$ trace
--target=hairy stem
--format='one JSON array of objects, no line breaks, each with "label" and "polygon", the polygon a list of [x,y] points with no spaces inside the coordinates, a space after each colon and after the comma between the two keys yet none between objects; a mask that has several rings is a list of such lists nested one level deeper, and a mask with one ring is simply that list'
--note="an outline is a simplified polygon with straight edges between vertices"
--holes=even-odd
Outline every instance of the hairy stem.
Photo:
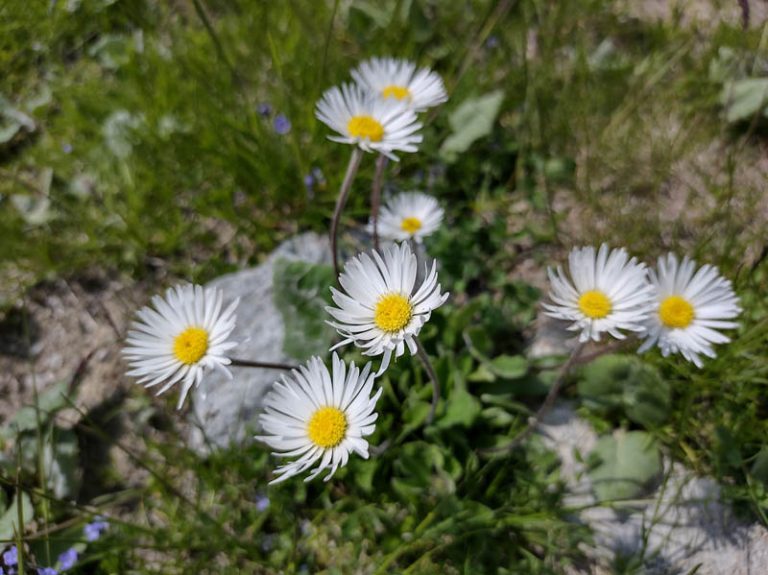
[{"label": "hairy stem", "polygon": [[290,370],[298,369],[298,366],[290,364],[286,364],[273,362],[268,362],[254,361],[230,358],[231,362],[230,365],[234,367],[261,368],[267,369]]},{"label": "hairy stem", "polygon": [[482,454],[497,454],[511,452],[523,442],[536,428],[544,417],[552,407],[568,375],[573,367],[577,362],[585,344],[580,342],[573,350],[567,361],[562,366],[558,377],[552,385],[544,401],[539,409],[533,417],[529,418],[528,425],[508,444],[488,449],[478,450]]},{"label": "hairy stem", "polygon": [[333,264],[336,277],[338,278],[339,272],[337,245],[338,227],[341,214],[345,205],[356,174],[360,165],[363,153],[361,149],[355,147],[352,153],[342,185],[337,200],[330,228],[330,246],[333,260]]},{"label": "hairy stem", "polygon": [[376,252],[380,251],[378,228],[378,219],[381,200],[381,193],[383,186],[385,169],[388,163],[388,158],[382,154],[377,159],[375,173],[372,187],[371,200],[371,216],[373,232],[373,245]]},{"label": "hairy stem", "polygon": [[426,352],[418,339],[414,338],[417,348],[417,353],[422,362],[431,381],[433,390],[431,408],[426,423],[431,424],[434,418],[440,395],[440,384],[432,364]]}]

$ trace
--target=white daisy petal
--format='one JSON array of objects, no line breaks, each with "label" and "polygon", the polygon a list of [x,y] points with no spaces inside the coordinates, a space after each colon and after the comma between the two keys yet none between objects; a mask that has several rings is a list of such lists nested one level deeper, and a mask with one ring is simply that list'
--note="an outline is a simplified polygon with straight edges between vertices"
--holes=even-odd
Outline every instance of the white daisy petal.
[{"label": "white daisy petal", "polygon": [[353,363],[349,367],[333,353],[331,373],[318,356],[314,357],[298,370],[293,371],[290,378],[283,377],[267,395],[264,402],[265,410],[258,418],[265,435],[256,437],[274,449],[278,457],[299,457],[275,469],[276,478],[269,483],[277,483],[304,472],[317,464],[305,481],[310,481],[327,469],[326,481],[330,479],[337,469],[347,464],[350,451],[367,454],[367,440],[361,439],[373,433],[376,417],[375,406],[382,392],[381,388],[371,397],[375,378],[369,362],[361,371]]},{"label": "white daisy petal", "polygon": [[654,291],[653,311],[646,322],[646,340],[638,351],[643,352],[658,344],[664,357],[677,353],[701,368],[703,364],[700,356],[715,357],[714,346],[731,340],[727,337],[716,330],[739,327],[733,320],[740,314],[739,300],[732,288],[731,282],[720,275],[717,269],[707,264],[696,270],[696,262],[686,257],[680,262],[675,254],[670,253],[658,259],[657,271],[651,270],[650,278]]},{"label": "white daisy petal", "polygon": [[382,363],[377,375],[384,371],[393,355],[397,358],[403,355],[407,342],[409,350],[415,349],[414,337],[418,334],[433,310],[442,305],[449,298],[447,293],[441,294],[435,264],[421,285],[415,285],[417,260],[408,243],[404,243],[383,249],[382,256],[374,252],[372,258],[366,254],[359,255],[348,263],[339,278],[340,285],[346,290],[347,294],[332,288],[333,301],[338,307],[325,308],[336,321],[328,321],[346,339],[334,347],[353,342],[364,350],[365,355],[372,356],[383,355]]},{"label": "white daisy petal", "polygon": [[405,103],[395,100],[383,101],[356,85],[346,84],[340,87],[334,87],[326,91],[316,105],[316,117],[341,135],[328,137],[333,141],[357,145],[366,152],[377,151],[396,161],[395,151],[414,152],[418,149],[416,145],[422,141],[422,137],[417,133],[422,127],[415,114]]},{"label": "white daisy petal", "polygon": [[371,58],[358,66],[351,74],[356,83],[384,102],[395,101],[405,103],[410,109],[419,112],[443,103],[448,99],[443,81],[439,75],[430,69],[424,68],[417,69],[415,64],[409,61],[390,58]]},{"label": "white daisy petal", "polygon": [[[378,218],[378,233],[382,238],[395,241],[404,241],[412,238],[418,243],[436,231],[442,223],[444,212],[434,197],[418,192],[400,193],[383,206]],[[369,233],[373,233],[373,221],[371,220],[368,225]]]},{"label": "white daisy petal", "polygon": [[567,329],[579,332],[579,342],[599,341],[604,332],[620,340],[626,337],[623,331],[645,332],[645,322],[651,311],[653,289],[648,281],[646,267],[629,256],[623,248],[612,250],[604,243],[597,251],[594,247],[574,248],[569,255],[569,278],[561,268],[547,270],[551,284],[549,298],[551,303],[542,303],[545,315],[571,322]]},{"label": "white daisy petal", "polygon": [[190,388],[199,386],[205,373],[211,369],[217,369],[232,377],[226,366],[231,360],[223,354],[238,344],[227,340],[235,326],[235,309],[237,300],[221,313],[223,295],[220,291],[187,284],[168,289],[164,298],[157,296],[152,298],[153,309],[147,306],[137,312],[137,318],[132,324],[122,353],[131,368],[127,375],[138,377],[138,382],[149,388],[162,384],[157,394],[162,394],[177,384],[182,385],[177,408],[181,408]]}]

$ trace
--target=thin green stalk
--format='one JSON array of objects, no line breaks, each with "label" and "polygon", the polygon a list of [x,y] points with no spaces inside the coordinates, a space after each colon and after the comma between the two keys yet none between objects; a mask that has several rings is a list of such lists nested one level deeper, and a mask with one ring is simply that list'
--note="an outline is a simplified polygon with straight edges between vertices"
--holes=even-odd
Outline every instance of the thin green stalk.
[{"label": "thin green stalk", "polygon": [[15,491],[17,510],[17,518],[18,524],[15,533],[18,561],[18,573],[24,573],[24,556],[23,535],[25,522],[24,519],[21,483],[20,479],[21,475],[22,448],[17,436],[17,456],[16,479],[16,487]]},{"label": "thin green stalk", "polygon": [[225,52],[222,44],[200,0],[193,0],[196,13],[202,22],[207,32],[213,43],[218,56],[229,70],[234,80],[237,76],[236,71],[233,65],[230,61]]}]

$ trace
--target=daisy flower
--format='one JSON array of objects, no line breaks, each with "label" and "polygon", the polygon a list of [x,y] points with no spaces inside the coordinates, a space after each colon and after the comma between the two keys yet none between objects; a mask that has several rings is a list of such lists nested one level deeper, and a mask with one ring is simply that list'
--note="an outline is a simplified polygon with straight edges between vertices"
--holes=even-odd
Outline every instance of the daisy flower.
[{"label": "daisy flower", "polygon": [[[382,208],[378,221],[378,231],[381,236],[387,239],[401,241],[413,238],[418,243],[438,229],[442,221],[444,212],[434,197],[416,191],[397,195]],[[373,232],[373,223],[372,220],[369,224],[369,232]]]},{"label": "daisy flower", "polygon": [[596,251],[594,247],[574,248],[569,255],[569,279],[560,266],[555,272],[550,268],[548,272],[551,285],[550,298],[553,303],[542,304],[547,316],[572,322],[567,329],[580,332],[578,341],[583,342],[590,340],[599,341],[602,333],[606,332],[618,339],[626,337],[620,330],[644,332],[644,323],[651,311],[653,290],[647,279],[647,267],[630,257],[623,248],[611,250],[605,243]]},{"label": "daisy flower", "polygon": [[123,354],[132,368],[128,375],[138,378],[138,382],[149,388],[164,383],[158,392],[158,396],[178,383],[182,386],[178,405],[180,409],[192,385],[199,386],[205,372],[212,368],[218,368],[231,379],[231,374],[225,366],[231,362],[225,354],[238,343],[226,340],[235,327],[235,311],[239,298],[222,311],[223,295],[220,290],[203,288],[197,285],[181,285],[167,290],[164,298],[155,295],[152,300],[153,308],[145,307],[137,312],[138,320],[132,322]]},{"label": "daisy flower", "polygon": [[696,271],[696,262],[686,257],[680,263],[674,254],[670,253],[658,259],[658,270],[650,270],[650,278],[654,288],[655,300],[653,312],[647,322],[647,338],[638,351],[643,352],[658,343],[664,357],[678,352],[698,367],[702,366],[700,355],[715,358],[713,344],[725,343],[731,340],[717,330],[739,327],[737,323],[729,320],[736,318],[741,311],[738,298],[733,291],[731,282],[719,275],[717,268],[706,264]]},{"label": "daisy flower", "polygon": [[316,106],[316,117],[342,136],[329,136],[332,141],[357,145],[365,151],[381,153],[393,160],[397,160],[394,151],[417,152],[417,146],[422,140],[422,136],[416,133],[422,127],[413,111],[409,110],[406,104],[397,100],[386,100],[378,98],[355,85],[345,84],[340,87],[334,87],[326,91]]},{"label": "daisy flower", "polygon": [[371,372],[371,364],[367,363],[361,372],[352,362],[348,369],[334,352],[331,373],[319,357],[313,357],[303,366],[291,373],[290,379],[283,376],[264,399],[265,411],[259,416],[259,422],[266,435],[256,437],[276,450],[274,456],[298,458],[274,470],[277,477],[270,484],[278,483],[318,465],[304,481],[310,481],[325,470],[331,468],[324,480],[328,481],[338,468],[346,465],[351,451],[368,459],[368,443],[364,438],[373,433],[378,415],[374,410],[382,391],[381,387],[371,396],[375,377]]},{"label": "daisy flower", "polygon": [[416,337],[425,323],[429,320],[432,311],[442,305],[448,299],[448,293],[440,294],[441,286],[437,282],[437,270],[434,262],[421,285],[416,288],[417,259],[407,242],[384,249],[383,257],[374,251],[371,256],[363,253],[348,262],[338,280],[346,293],[331,287],[333,300],[339,308],[325,307],[335,321],[329,322],[345,339],[331,349],[352,343],[364,349],[364,355],[375,356],[383,354],[382,364],[377,375],[386,370],[394,353],[396,358],[402,356],[407,345],[412,355],[417,353]]},{"label": "daisy flower", "polygon": [[443,103],[448,99],[443,81],[439,75],[427,68],[417,68],[415,64],[409,61],[391,58],[372,58],[360,64],[351,74],[358,85],[386,100],[401,101],[407,103],[412,110],[419,112]]}]

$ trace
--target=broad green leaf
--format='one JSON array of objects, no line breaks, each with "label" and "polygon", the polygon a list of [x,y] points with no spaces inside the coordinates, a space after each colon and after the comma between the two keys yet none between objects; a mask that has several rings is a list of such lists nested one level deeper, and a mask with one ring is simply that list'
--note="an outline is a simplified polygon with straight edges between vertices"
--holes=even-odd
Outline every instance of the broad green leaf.
[{"label": "broad green leaf", "polygon": [[517,379],[525,376],[528,370],[528,362],[526,358],[522,356],[518,356],[500,355],[489,362],[489,369],[498,376],[507,379]]},{"label": "broad green leaf", "polygon": [[765,109],[766,103],[768,103],[768,78],[749,78],[725,83],[720,97],[721,103],[725,108],[726,120],[732,123],[748,119]]},{"label": "broad green leaf", "polygon": [[463,102],[449,117],[449,123],[452,129],[452,133],[443,143],[440,149],[440,154],[446,162],[451,163],[455,161],[459,155],[467,151],[475,141],[490,134],[500,110],[504,95],[502,90],[497,90],[476,98],[471,98]]},{"label": "broad green leaf", "polygon": [[656,368],[633,356],[616,354],[599,357],[581,370],[581,378],[578,385],[578,392],[585,406],[591,409],[605,414],[622,409],[628,419],[647,427],[654,427],[663,423],[668,417],[671,393],[668,382],[664,380]]},{"label": "broad green leaf", "polygon": [[[14,494],[12,502],[0,519],[0,540],[9,540],[14,538],[14,534],[18,531],[22,531],[24,526],[19,527],[19,498],[17,494]],[[30,497],[25,493],[21,493],[21,511],[24,524],[29,524],[34,518],[34,511]]]},{"label": "broad green leaf", "polygon": [[29,132],[35,131],[36,125],[34,121],[31,117],[17,109],[4,97],[0,94],[0,144],[4,144],[12,140],[17,133],[23,128]]},{"label": "broad green leaf", "polygon": [[750,470],[751,475],[764,483],[768,483],[768,447],[763,447],[756,456]]},{"label": "broad green leaf", "polygon": [[454,426],[470,427],[480,413],[482,408],[479,400],[462,388],[457,388],[451,395],[448,401],[445,414],[437,422],[437,426],[441,428],[448,428]]},{"label": "broad green leaf", "polygon": [[34,406],[29,405],[22,407],[0,432],[0,437],[11,438],[15,436],[17,432],[32,431],[38,427],[38,412],[41,425],[48,421],[55,412],[66,406],[68,402],[68,385],[65,381],[52,386],[41,393],[38,397],[38,411]]},{"label": "broad green leaf", "polygon": [[617,431],[614,435],[601,437],[589,457],[594,464],[589,473],[598,500],[607,501],[637,498],[641,496],[662,471],[660,452],[656,443],[649,434],[639,431]]},{"label": "broad green leaf", "polygon": [[75,497],[80,489],[82,478],[79,457],[79,446],[77,436],[73,430],[54,429],[44,447],[44,460],[47,484],[54,496],[59,499],[66,499]]},{"label": "broad green leaf", "polygon": [[330,287],[335,281],[332,266],[279,260],[274,265],[273,283],[274,303],[281,313],[285,326],[284,350],[286,354],[298,360],[305,360],[313,355],[325,354],[333,341],[335,330],[325,322],[329,317],[324,307],[330,303]]}]

